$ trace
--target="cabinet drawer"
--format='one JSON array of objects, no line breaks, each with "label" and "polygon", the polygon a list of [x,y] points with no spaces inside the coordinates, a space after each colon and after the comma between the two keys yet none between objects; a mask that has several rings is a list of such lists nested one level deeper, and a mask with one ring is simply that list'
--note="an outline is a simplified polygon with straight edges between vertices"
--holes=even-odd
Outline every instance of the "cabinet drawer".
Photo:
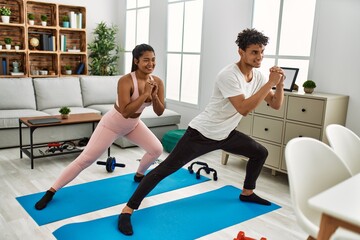
[{"label": "cabinet drawer", "polygon": [[288,102],[287,113],[287,119],[298,121],[320,125],[322,124],[325,103],[323,100],[303,98],[297,97],[289,96]]},{"label": "cabinet drawer", "polygon": [[264,101],[256,108],[254,112],[256,113],[263,114],[276,117],[282,118],[284,117],[286,102],[286,98],[285,96],[284,101],[280,109],[278,110],[276,110],[272,108]]},{"label": "cabinet drawer", "polygon": [[279,120],[270,119],[257,116],[254,116],[253,135],[255,137],[271,141],[278,143],[281,143],[282,136],[283,122]]},{"label": "cabinet drawer", "polygon": [[321,129],[319,128],[307,126],[291,123],[286,123],[285,140],[284,144],[285,144],[293,138],[300,137],[309,137],[314,138],[320,140],[321,138]]},{"label": "cabinet drawer", "polygon": [[243,117],[242,118],[239,123],[236,129],[237,130],[247,135],[251,135],[251,131],[252,123],[253,116],[251,115],[247,115],[249,116]]},{"label": "cabinet drawer", "polygon": [[279,168],[281,152],[281,147],[260,141],[258,141],[259,143],[265,147],[268,151],[268,156],[266,160],[264,165],[267,166],[274,168]]}]

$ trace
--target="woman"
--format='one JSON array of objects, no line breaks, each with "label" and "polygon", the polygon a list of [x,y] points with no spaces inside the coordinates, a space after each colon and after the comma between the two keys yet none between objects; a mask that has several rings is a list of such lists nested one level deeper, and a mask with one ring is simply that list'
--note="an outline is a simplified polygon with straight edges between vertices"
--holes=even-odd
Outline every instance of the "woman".
[{"label": "woman", "polygon": [[76,177],[86,168],[96,161],[116,139],[122,136],[133,142],[146,151],[140,162],[140,164],[134,177],[134,182],[140,182],[144,176],[145,172],[151,165],[161,154],[163,150],[161,143],[157,138],[146,126],[140,119],[141,113],[145,107],[152,105],[154,112],[159,116],[163,114],[164,110],[164,85],[160,78],[151,75],[155,67],[155,54],[154,50],[150,45],[142,44],[135,47],[132,52],[133,56],[131,73],[124,75],[119,79],[117,90],[118,96],[113,108],[104,115],[96,128],[83,152],[71,163],[65,169],[53,185],[35,205],[35,208],[39,210],[44,209],[51,200],[56,192],[66,185]]}]

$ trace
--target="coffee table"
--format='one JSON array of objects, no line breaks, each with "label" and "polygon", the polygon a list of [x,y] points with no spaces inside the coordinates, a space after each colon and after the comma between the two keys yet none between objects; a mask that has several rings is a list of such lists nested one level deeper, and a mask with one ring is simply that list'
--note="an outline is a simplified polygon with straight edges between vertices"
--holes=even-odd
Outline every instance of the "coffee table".
[{"label": "coffee table", "polygon": [[[53,116],[31,117],[25,117],[19,118],[19,129],[20,151],[20,158],[22,158],[24,153],[30,158],[31,162],[31,169],[35,168],[34,167],[34,159],[58,155],[60,155],[81,152],[83,149],[74,149],[70,151],[55,152],[51,154],[41,155],[34,155],[34,149],[46,147],[49,145],[47,143],[37,144],[33,144],[33,135],[35,130],[39,128],[58,126],[71,125],[88,123],[92,123],[92,132],[95,128],[95,124],[99,122],[102,116],[96,113],[84,113],[82,114],[71,114],[68,119],[61,119],[60,115]],[[30,145],[23,145],[22,140],[22,129],[21,124],[23,124],[30,128]],[[110,156],[110,146],[108,149],[108,156]],[[58,119],[60,121],[53,121]],[[66,140],[69,141],[75,141],[73,140]],[[41,121],[41,123],[35,121]]]}]

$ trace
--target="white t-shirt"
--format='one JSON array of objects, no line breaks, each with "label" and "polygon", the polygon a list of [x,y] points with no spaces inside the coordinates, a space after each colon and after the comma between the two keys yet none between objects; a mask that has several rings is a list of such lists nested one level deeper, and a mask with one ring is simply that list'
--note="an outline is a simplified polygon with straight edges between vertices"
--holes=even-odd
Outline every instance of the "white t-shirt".
[{"label": "white t-shirt", "polygon": [[257,70],[253,68],[253,77],[251,82],[247,83],[238,66],[234,63],[221,70],[217,77],[215,84],[214,91],[209,103],[206,107],[204,111],[197,116],[190,122],[189,126],[197,130],[206,137],[215,140],[222,140],[228,137],[231,131],[235,129],[242,117],[227,98],[244,94],[245,98],[247,98],[255,94],[267,81],[263,74]]}]

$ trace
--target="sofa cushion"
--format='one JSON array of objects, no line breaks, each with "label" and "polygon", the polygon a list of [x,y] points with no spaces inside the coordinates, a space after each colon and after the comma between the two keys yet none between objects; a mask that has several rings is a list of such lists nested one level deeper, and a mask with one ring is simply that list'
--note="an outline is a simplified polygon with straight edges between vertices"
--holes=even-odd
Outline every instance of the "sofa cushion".
[{"label": "sofa cushion", "polygon": [[34,78],[34,85],[37,107],[38,110],[41,110],[60,107],[64,106],[75,107],[83,107],[82,103],[82,99],[79,78],[75,77],[61,77],[57,78]]},{"label": "sofa cushion", "polygon": [[0,129],[7,128],[14,128],[19,126],[19,118],[22,117],[29,117],[44,116],[48,116],[48,114],[46,113],[30,109],[18,109],[14,110],[0,110]]},{"label": "sofa cushion", "polygon": [[87,106],[87,108],[96,110],[101,112],[101,115],[103,115],[111,109],[112,109],[114,105],[113,103],[111,104],[103,104],[91,105]]},{"label": "sofa cushion", "polygon": [[116,101],[117,93],[117,83],[121,76],[81,76],[80,79],[81,88],[84,107],[88,107],[89,105],[100,104],[112,104]]},{"label": "sofa cushion", "polygon": [[165,126],[170,125],[179,124],[180,122],[181,115],[171,110],[167,109],[166,108],[164,112],[161,116],[157,116],[154,112],[151,106],[144,109],[140,117],[140,119],[144,122],[147,127],[152,127]]},{"label": "sofa cushion", "polygon": [[31,78],[0,78],[0,109],[36,109],[36,105],[34,91],[33,83]]}]

